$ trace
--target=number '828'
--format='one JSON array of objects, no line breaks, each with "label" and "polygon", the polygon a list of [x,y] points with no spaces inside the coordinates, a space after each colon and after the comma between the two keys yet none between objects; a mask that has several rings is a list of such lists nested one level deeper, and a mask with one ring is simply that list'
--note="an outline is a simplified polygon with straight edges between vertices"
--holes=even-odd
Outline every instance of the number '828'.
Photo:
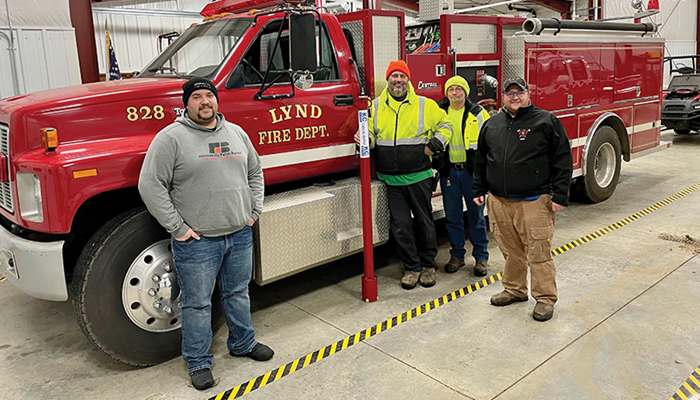
[{"label": "number '828'", "polygon": [[143,120],[148,120],[153,119],[160,120],[164,119],[165,115],[163,106],[159,105],[156,105],[152,108],[148,106],[143,106],[139,108],[132,106],[126,108],[128,122],[134,122],[140,119]]}]

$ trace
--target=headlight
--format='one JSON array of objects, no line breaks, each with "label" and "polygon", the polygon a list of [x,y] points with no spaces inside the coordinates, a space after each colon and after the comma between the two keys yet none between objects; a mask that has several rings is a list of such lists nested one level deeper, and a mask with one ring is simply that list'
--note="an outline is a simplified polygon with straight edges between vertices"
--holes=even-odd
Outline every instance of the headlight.
[{"label": "headlight", "polygon": [[22,218],[28,221],[37,222],[43,222],[43,215],[42,198],[40,181],[37,175],[31,173],[21,172],[17,172],[17,187],[19,202],[20,213]]}]

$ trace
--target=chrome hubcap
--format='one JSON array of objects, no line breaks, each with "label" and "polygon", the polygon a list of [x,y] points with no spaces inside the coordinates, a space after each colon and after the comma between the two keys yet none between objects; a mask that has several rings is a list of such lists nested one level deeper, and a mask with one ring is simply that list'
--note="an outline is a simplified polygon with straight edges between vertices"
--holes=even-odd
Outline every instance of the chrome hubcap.
[{"label": "chrome hubcap", "polygon": [[599,187],[604,188],[608,186],[612,182],[614,175],[616,166],[615,153],[614,147],[608,142],[605,142],[598,150],[596,154],[594,168],[594,176]]},{"label": "chrome hubcap", "polygon": [[145,249],[132,263],[126,275],[122,289],[122,301],[125,312],[136,325],[149,332],[167,332],[181,328],[181,315],[179,289],[177,285],[172,256],[169,246],[170,240],[166,239],[156,243]]}]

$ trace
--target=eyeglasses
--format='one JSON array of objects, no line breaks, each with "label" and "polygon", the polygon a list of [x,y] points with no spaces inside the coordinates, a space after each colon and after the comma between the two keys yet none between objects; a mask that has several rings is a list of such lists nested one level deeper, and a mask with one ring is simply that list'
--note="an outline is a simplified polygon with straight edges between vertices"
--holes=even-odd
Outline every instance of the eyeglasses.
[{"label": "eyeglasses", "polygon": [[515,97],[517,95],[518,97],[522,97],[527,91],[512,91],[504,93],[504,96],[511,98]]}]

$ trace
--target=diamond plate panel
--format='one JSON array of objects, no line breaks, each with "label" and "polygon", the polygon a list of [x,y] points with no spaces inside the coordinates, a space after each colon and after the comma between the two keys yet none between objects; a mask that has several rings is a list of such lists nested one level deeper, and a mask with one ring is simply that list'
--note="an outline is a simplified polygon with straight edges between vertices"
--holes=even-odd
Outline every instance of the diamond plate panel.
[{"label": "diamond plate panel", "polygon": [[425,1],[419,1],[419,14],[418,19],[421,21],[430,21],[439,19],[442,14],[454,14],[454,0],[437,0],[429,1]]},{"label": "diamond plate panel", "polygon": [[[0,124],[0,153],[4,154],[6,158],[6,164],[4,167],[6,168],[8,179],[10,175],[9,136],[9,127]],[[13,212],[13,200],[11,186],[10,182],[0,182],[0,206],[9,212]]]},{"label": "diamond plate panel", "polygon": [[453,23],[451,26],[451,45],[458,54],[479,54],[496,53],[496,25],[490,24],[479,24]]},{"label": "diamond plate panel", "polygon": [[374,66],[372,79],[374,82],[374,92],[371,98],[377,98],[386,86],[386,71],[390,62],[401,59],[401,52],[400,45],[403,34],[400,30],[400,21],[397,17],[389,16],[372,16],[373,44],[374,54],[373,52]]},{"label": "diamond plate panel", "polygon": [[503,57],[504,67],[502,70],[503,75],[500,80],[502,82],[507,79],[513,77],[520,77],[527,78],[524,76],[525,66],[525,45],[524,36],[515,36],[505,37],[505,34],[502,41],[503,45]]},{"label": "diamond plate panel", "polygon": [[[272,195],[265,198],[264,209],[258,223],[259,234],[257,244],[259,248],[259,258],[255,264],[255,280],[260,284],[268,283],[321,264],[358,252],[362,249],[361,198],[359,177],[340,181],[329,187],[310,187]],[[373,180],[372,185],[373,241],[376,245],[388,241],[389,235],[389,216],[387,195],[384,183]]]},{"label": "diamond plate panel", "polygon": [[363,24],[361,20],[354,20],[356,21],[341,22],[340,24],[343,29],[348,29],[350,32],[353,39],[355,53],[357,58],[357,65],[360,77],[361,85],[366,88],[365,66],[364,55],[364,37]]}]

